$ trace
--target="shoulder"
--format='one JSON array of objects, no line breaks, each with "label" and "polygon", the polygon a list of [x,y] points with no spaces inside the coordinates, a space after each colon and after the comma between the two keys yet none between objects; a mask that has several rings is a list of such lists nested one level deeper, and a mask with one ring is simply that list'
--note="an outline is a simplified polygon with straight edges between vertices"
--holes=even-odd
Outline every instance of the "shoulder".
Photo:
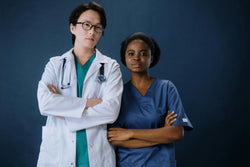
[{"label": "shoulder", "polygon": [[123,99],[130,98],[131,92],[135,91],[132,89],[132,84],[130,80],[124,84],[123,87]]},{"label": "shoulder", "polygon": [[70,50],[66,52],[59,56],[54,56],[50,58],[48,64],[50,64],[54,66],[60,66],[60,65],[64,58],[69,59],[71,58],[71,54],[70,54],[72,50],[71,48]]},{"label": "shoulder", "polygon": [[127,88],[131,86],[131,80],[128,81],[128,82],[124,84],[124,89],[126,87]]},{"label": "shoulder", "polygon": [[159,86],[173,87],[175,87],[175,85],[173,84],[174,83],[169,80],[157,79],[155,79],[156,84]]},{"label": "shoulder", "polygon": [[59,61],[61,58],[61,56],[53,56],[55,57],[51,57],[49,60],[49,62],[54,64],[58,62],[59,62]]},{"label": "shoulder", "polygon": [[119,66],[118,62],[114,59],[113,59],[110,57],[101,53],[97,48],[96,50],[96,56],[101,59],[101,61],[108,65]]},{"label": "shoulder", "polygon": [[156,79],[155,82],[156,82],[156,86],[155,86],[156,88],[161,90],[163,91],[167,91],[169,93],[173,92],[177,92],[177,89],[173,82],[169,80]]}]

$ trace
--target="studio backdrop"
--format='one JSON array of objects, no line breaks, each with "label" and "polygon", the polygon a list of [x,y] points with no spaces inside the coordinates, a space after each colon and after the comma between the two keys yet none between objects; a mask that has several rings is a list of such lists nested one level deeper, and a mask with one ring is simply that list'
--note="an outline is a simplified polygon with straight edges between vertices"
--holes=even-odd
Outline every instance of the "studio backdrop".
[{"label": "studio backdrop", "polygon": [[[130,80],[128,71],[120,61],[120,43],[130,34],[136,32],[143,32],[156,39],[161,49],[161,55],[159,63],[150,70],[150,75],[157,78],[171,80],[177,87],[186,112],[194,126],[194,130],[190,132],[185,132],[184,140],[176,143],[176,158],[178,167],[230,167],[243,166],[248,163],[249,147],[249,122],[249,97],[247,93],[249,85],[249,54],[248,50],[249,44],[249,20],[248,16],[249,2],[242,0],[133,0],[95,0],[105,8],[107,19],[107,27],[97,47],[102,53],[117,60],[121,67],[124,83]],[[0,69],[1,80],[0,85],[0,144],[1,148],[0,155],[1,166],[8,167],[32,167],[36,166],[41,140],[41,131],[47,117],[41,116],[38,108],[37,97],[37,86],[46,64],[51,56],[58,56],[72,48],[71,37],[68,20],[71,12],[77,5],[90,2],[85,0],[63,1],[40,0],[6,1],[1,2],[0,43],[1,54]]]}]

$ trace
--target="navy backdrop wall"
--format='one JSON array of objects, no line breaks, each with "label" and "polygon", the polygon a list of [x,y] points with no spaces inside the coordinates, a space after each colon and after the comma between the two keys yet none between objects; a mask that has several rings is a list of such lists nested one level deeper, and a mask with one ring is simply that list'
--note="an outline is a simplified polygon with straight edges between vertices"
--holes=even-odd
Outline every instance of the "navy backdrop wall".
[{"label": "navy backdrop wall", "polygon": [[[249,37],[249,20],[248,16],[249,2],[237,0],[157,0],[95,0],[105,8],[108,20],[108,24],[105,33],[97,47],[105,54],[115,59],[120,63],[119,52],[121,42],[125,37],[134,32],[141,31],[155,38],[161,47],[162,53],[159,64],[150,71],[151,75],[162,79],[168,79],[175,83],[182,98],[185,109],[195,128],[192,132],[187,132],[183,141],[176,143],[176,156],[179,167],[207,167],[216,166],[220,167],[239,166],[248,163],[249,137],[249,122],[249,100],[248,94],[249,62],[248,53]],[[0,150],[1,166],[15,167],[19,166],[32,167],[36,165],[41,139],[41,126],[45,124],[46,118],[40,115],[36,97],[37,85],[46,64],[50,57],[61,54],[72,47],[68,21],[71,10],[82,3],[86,3],[89,1],[81,0],[70,1],[64,0],[59,1],[43,0],[29,0],[21,1],[13,0],[11,1],[1,1],[0,44],[1,51],[0,72],[0,104],[1,108],[0,117]],[[129,81],[129,73],[122,64],[121,66],[124,82]]]}]

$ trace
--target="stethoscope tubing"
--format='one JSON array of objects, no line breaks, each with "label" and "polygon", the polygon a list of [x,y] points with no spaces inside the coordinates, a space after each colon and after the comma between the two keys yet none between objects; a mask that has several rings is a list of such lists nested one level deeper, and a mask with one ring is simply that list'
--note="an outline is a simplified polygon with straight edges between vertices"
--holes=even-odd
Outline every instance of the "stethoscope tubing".
[{"label": "stethoscope tubing", "polygon": [[[70,77],[69,80],[66,85],[65,83],[64,85],[64,81],[65,77],[64,78],[65,72],[65,67],[66,69],[65,65],[67,60],[66,59],[65,57],[63,60],[62,69],[61,84],[61,89],[66,89],[70,87]],[[97,79],[99,83],[100,82],[101,83],[106,81],[106,78],[104,74],[104,63],[101,63],[101,66],[99,70],[99,74]]]}]

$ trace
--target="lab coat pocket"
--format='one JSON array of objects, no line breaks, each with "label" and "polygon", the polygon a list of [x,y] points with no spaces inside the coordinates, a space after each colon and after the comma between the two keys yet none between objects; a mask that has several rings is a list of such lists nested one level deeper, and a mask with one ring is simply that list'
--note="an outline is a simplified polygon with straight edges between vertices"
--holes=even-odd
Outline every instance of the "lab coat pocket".
[{"label": "lab coat pocket", "polygon": [[59,136],[57,128],[53,127],[43,126],[42,133],[42,143],[41,145],[39,158],[38,162],[41,166],[45,165],[49,166],[58,164],[59,160]]}]

